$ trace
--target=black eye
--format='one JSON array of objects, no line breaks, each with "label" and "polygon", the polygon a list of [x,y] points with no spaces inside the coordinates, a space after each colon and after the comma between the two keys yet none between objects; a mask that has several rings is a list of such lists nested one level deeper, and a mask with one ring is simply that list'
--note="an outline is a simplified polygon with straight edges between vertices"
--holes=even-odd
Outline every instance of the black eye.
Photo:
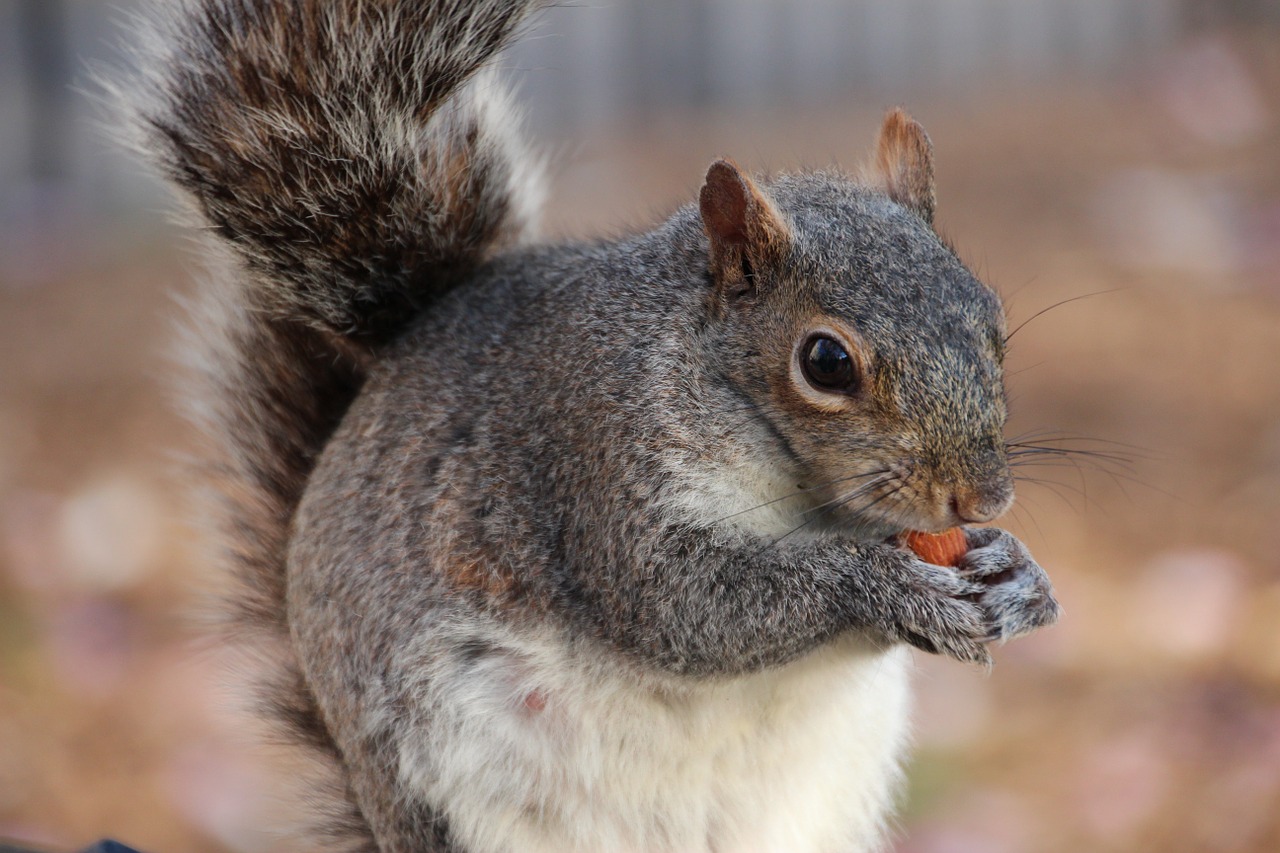
[{"label": "black eye", "polygon": [[856,390],[858,380],[857,369],[853,359],[841,343],[829,337],[815,336],[807,343],[802,360],[805,376],[812,385],[822,390],[849,393]]}]

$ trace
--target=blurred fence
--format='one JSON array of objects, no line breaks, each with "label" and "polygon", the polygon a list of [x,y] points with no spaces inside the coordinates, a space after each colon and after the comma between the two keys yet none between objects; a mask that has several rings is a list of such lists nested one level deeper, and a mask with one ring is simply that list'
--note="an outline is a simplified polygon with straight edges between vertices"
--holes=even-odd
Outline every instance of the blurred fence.
[{"label": "blurred fence", "polygon": [[737,107],[789,103],[815,103],[854,90],[873,96],[894,98],[913,91],[960,91],[1001,75],[1028,81],[1059,74],[1105,74],[1135,55],[1167,43],[1180,30],[1185,6],[1180,0],[696,0],[654,0],[606,3],[587,0],[551,10],[537,37],[520,45],[514,58],[516,67],[545,70],[526,79],[535,110],[534,121],[559,126],[683,106]]},{"label": "blurred fence", "polygon": [[[548,11],[543,23],[509,60],[513,68],[538,72],[520,76],[535,128],[564,135],[564,128],[673,108],[767,106],[783,102],[815,103],[854,90],[892,101],[922,89],[964,90],[997,76],[1022,80],[1057,74],[1101,74],[1176,37],[1192,13],[1249,14],[1275,6],[1274,0],[848,0],[571,0]],[[69,198],[92,207],[133,206],[153,192],[90,127],[91,106],[71,85],[86,76],[85,62],[110,58],[119,32],[111,25],[138,0],[0,0],[0,199],[0,215],[24,207],[63,203]]]}]

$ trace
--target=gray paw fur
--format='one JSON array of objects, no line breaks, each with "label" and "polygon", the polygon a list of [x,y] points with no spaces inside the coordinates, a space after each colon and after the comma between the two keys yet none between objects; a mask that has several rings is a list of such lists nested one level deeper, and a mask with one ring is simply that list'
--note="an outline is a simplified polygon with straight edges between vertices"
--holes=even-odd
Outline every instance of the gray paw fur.
[{"label": "gray paw fur", "polygon": [[976,601],[985,591],[981,584],[962,577],[952,569],[936,566],[899,551],[904,560],[896,569],[903,587],[895,598],[889,633],[897,639],[908,643],[926,652],[945,655],[966,662],[990,665],[991,659],[984,645],[990,630],[985,611]]},{"label": "gray paw fur", "polygon": [[1047,574],[1035,561],[1025,546],[1008,532],[993,528],[966,529],[966,535],[970,549],[958,566],[959,577],[978,585],[981,589],[975,600],[982,610],[988,629],[985,641],[1005,640],[1028,633],[1032,630],[1052,624],[1060,616],[1060,607],[1054,596],[1052,586]]}]

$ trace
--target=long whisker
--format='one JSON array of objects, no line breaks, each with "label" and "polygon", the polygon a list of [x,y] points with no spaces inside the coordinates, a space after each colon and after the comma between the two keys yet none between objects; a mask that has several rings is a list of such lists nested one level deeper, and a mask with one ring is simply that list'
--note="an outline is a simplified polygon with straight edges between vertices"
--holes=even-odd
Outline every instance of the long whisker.
[{"label": "long whisker", "polygon": [[[1135,460],[1159,458],[1147,448],[1116,441],[1063,433],[1052,430],[1038,430],[1024,433],[1005,442],[1006,452],[1012,455],[1058,454],[1063,456],[1072,455],[1082,458],[1087,457],[1098,460],[1106,458],[1129,471]],[[1060,446],[1065,442],[1071,442],[1081,446],[1068,447]]]},{"label": "long whisker", "polygon": [[1128,464],[1132,464],[1131,458],[1126,454],[1111,451],[1057,447],[1053,446],[1022,444],[1006,445],[1008,454],[1021,456],[1032,455],[1048,456],[1053,455],[1064,457],[1070,456],[1080,458],[1101,459]]},{"label": "long whisker", "polygon": [[1121,448],[1130,451],[1145,452],[1149,449],[1139,445],[1090,436],[1073,434],[1051,429],[1042,429],[1029,431],[1015,436],[1008,440],[1007,444],[1018,444],[1028,442],[1035,442],[1040,444],[1055,443],[1067,441],[1087,442]]},{"label": "long whisker", "polygon": [[882,477],[869,483],[863,484],[849,494],[838,496],[805,511],[801,514],[808,514],[829,507],[836,508],[853,500],[896,478],[896,475]]},{"label": "long whisker", "polygon": [[1016,517],[1025,527],[1025,523],[1021,521],[1023,514],[1028,518],[1036,529],[1037,533],[1041,539],[1045,538],[1042,528],[1029,507],[1024,506],[1020,507],[1016,504],[1011,509]]},{"label": "long whisker", "polygon": [[1045,461],[1029,460],[1012,460],[1009,466],[1016,479],[1020,478],[1031,482],[1036,479],[1021,473],[1025,468],[1040,469],[1049,468],[1068,469],[1075,472],[1079,483],[1078,490],[1085,495],[1087,502],[1087,479],[1084,472],[1084,468],[1077,460],[1070,458]]},{"label": "long whisker", "polygon": [[[905,484],[900,481],[895,487],[876,497],[869,502],[858,507],[854,512],[858,514],[864,513],[868,510],[900,492]],[[863,489],[858,492],[848,495],[825,510],[824,515],[829,514],[840,508],[848,505],[859,498],[864,496],[871,490]],[[877,487],[898,478],[888,478],[882,483],[876,483]]]},{"label": "long whisker", "polygon": [[1128,499],[1133,500],[1125,488],[1125,483],[1141,486],[1178,501],[1182,498],[1156,486],[1138,476],[1131,454],[1078,448],[1063,448],[1040,444],[1024,444],[1012,443],[1006,446],[1014,449],[1006,451],[1012,468],[1032,467],[1031,468],[1073,467],[1079,474],[1083,488],[1085,467],[1106,475]]},{"label": "long whisker", "polygon": [[1009,466],[1012,472],[1023,474],[1029,471],[1042,471],[1048,469],[1064,469],[1074,472],[1081,488],[1087,488],[1086,471],[1098,472],[1114,480],[1118,479],[1141,485],[1146,485],[1132,469],[1119,467],[1114,468],[1103,464],[1070,458],[1046,460],[1011,460]]},{"label": "long whisker", "polygon": [[[821,512],[811,517],[774,540],[768,547],[775,547],[784,540],[810,524],[824,518],[849,502],[856,499],[867,491],[867,487],[862,487],[853,494],[828,506]],[[871,484],[876,487],[900,479],[896,475]],[[895,494],[904,486],[899,480],[899,484],[887,494]],[[888,496],[883,494],[882,496],[860,511],[863,511]]]},{"label": "long whisker", "polygon": [[772,499],[748,508],[734,512],[717,520],[712,524],[717,524],[740,515],[760,509],[805,493],[816,491],[853,480],[880,475],[888,473],[890,469],[881,469],[879,470],[835,479],[809,487],[797,488],[795,492]]},{"label": "long whisker", "polygon": [[1029,371],[1044,365],[1048,361],[1041,361],[1025,367],[1020,368],[1017,370],[1005,372],[1005,377],[1010,378]]},{"label": "long whisker", "polygon": [[1005,443],[1007,448],[1022,449],[1033,449],[1054,452],[1090,454],[1107,454],[1127,460],[1131,459],[1135,454],[1125,451],[1106,448],[1076,447],[1066,447],[1058,444],[1052,439],[1042,439],[1037,441],[1014,441]]},{"label": "long whisker", "polygon": [[1080,511],[1061,490],[1067,490],[1078,495],[1088,504],[1095,504],[1089,497],[1085,489],[1068,484],[1044,479],[1021,476],[1015,476],[1015,480],[1020,483],[1025,483],[1038,486],[1048,491],[1075,511]]},{"label": "long whisker", "polygon": [[1131,455],[1117,452],[1079,448],[1066,448],[1042,445],[1024,444],[1009,444],[1007,453],[1012,456],[1040,455],[1045,456],[1053,455],[1066,456],[1104,460],[1121,464],[1131,465],[1133,460]]},{"label": "long whisker", "polygon": [[1109,460],[1061,455],[1054,458],[1045,457],[1015,458],[1010,461],[1010,468],[1059,468],[1070,467],[1083,474],[1086,465],[1092,470],[1102,473],[1114,480],[1123,480],[1130,483],[1159,491],[1159,489],[1137,476],[1136,469],[1129,465]]},{"label": "long whisker", "polygon": [[1006,344],[1023,328],[1031,322],[1044,314],[1057,308],[1074,302],[1093,297],[1117,292],[1124,288],[1114,288],[1105,290],[1097,291],[1072,297],[1053,304],[1037,312],[1022,322],[1003,339]]},{"label": "long whisker", "polygon": [[[896,496],[904,488],[905,483],[900,482],[897,486],[866,504],[857,507],[855,513],[861,515],[885,501]],[[865,527],[865,525],[860,525],[860,527]]]},{"label": "long whisker", "polygon": [[1104,453],[1085,453],[1042,448],[1025,448],[1006,452],[1011,466],[1020,467],[1058,467],[1068,465],[1081,469],[1085,465],[1103,472],[1131,477],[1136,477],[1137,472],[1134,464],[1122,456]]}]

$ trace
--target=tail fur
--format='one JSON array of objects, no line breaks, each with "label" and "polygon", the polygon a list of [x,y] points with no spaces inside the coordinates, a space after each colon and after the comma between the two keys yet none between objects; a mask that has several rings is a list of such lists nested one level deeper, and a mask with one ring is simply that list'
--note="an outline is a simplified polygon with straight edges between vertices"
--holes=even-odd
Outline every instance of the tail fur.
[{"label": "tail fur", "polygon": [[409,322],[493,252],[529,237],[541,198],[537,164],[523,151],[511,105],[489,64],[538,4],[537,0],[186,0],[163,12],[138,78],[126,88],[136,143],[183,192],[202,225],[216,236],[234,271],[208,288],[193,328],[196,371],[192,400],[203,429],[216,446],[210,468],[218,497],[214,514],[237,584],[229,614],[229,633],[270,665],[258,694],[289,737],[339,772],[331,779],[341,805],[327,804],[326,846],[343,849],[377,849],[340,773],[340,761],[290,647],[285,610],[285,557],[291,520],[317,457],[363,383],[365,367]]}]

